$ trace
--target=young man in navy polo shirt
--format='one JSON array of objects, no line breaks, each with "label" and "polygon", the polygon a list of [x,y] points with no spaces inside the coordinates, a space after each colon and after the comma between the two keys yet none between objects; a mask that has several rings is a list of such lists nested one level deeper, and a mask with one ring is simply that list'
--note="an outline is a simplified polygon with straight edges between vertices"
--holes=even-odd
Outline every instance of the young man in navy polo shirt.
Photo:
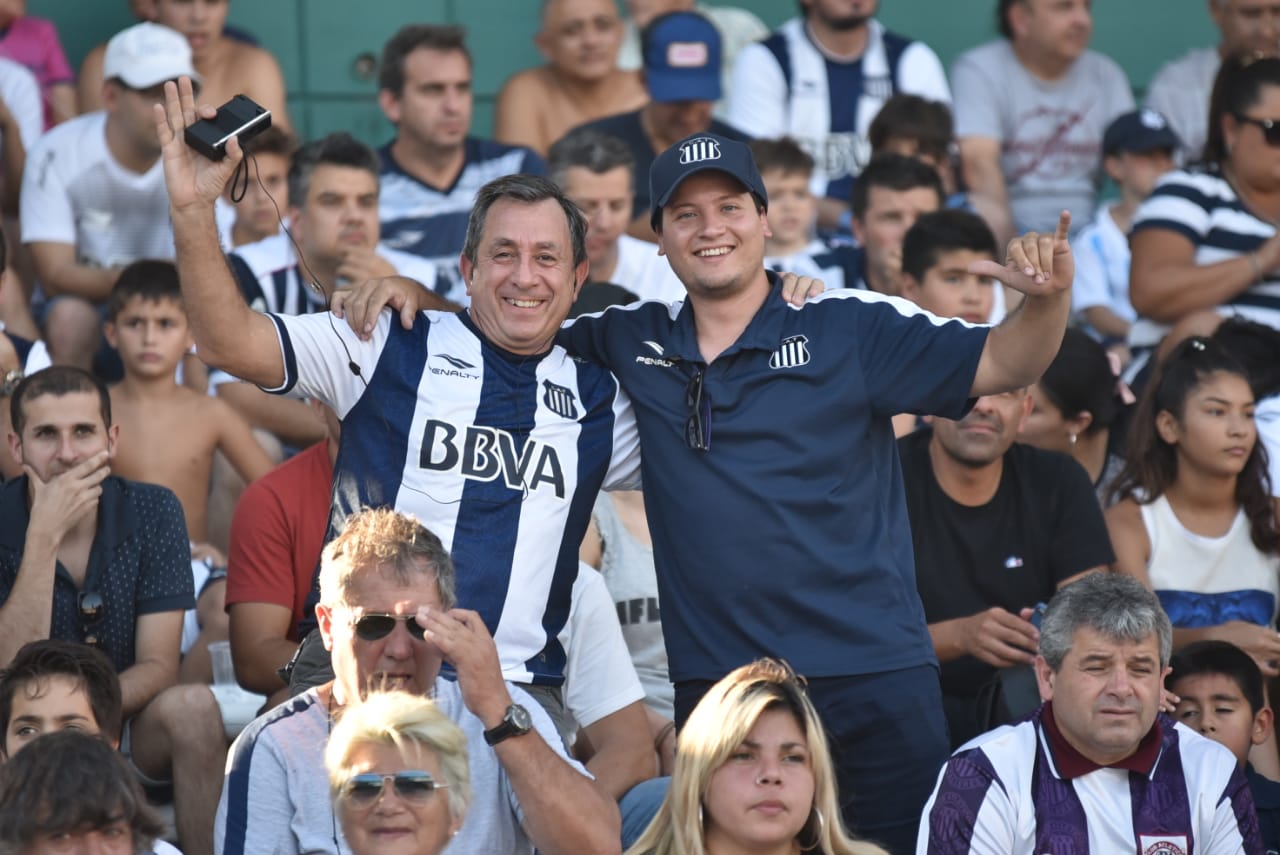
[{"label": "young man in navy polo shirt", "polygon": [[[782,655],[809,679],[810,692],[832,736],[846,818],[859,833],[904,853],[912,850],[920,811],[948,749],[935,659],[915,586],[911,539],[890,417],[900,411],[960,418],[973,398],[1024,386],[1038,378],[1056,352],[1068,319],[1073,268],[1064,214],[1055,235],[1030,234],[1010,243],[1008,264],[978,263],[973,268],[1027,294],[1022,306],[996,328],[938,319],[903,301],[864,291],[829,292],[798,309],[777,298],[778,282],[763,266],[767,195],[747,146],[712,134],[699,134],[665,151],[651,169],[652,219],[661,250],[688,290],[688,300],[671,306],[650,301],[578,319],[558,339],[568,351],[611,367],[634,402],[644,452],[642,465],[678,721],[683,721],[709,686],[729,670],[762,655]],[[363,316],[348,319],[357,330],[366,323]]]}]

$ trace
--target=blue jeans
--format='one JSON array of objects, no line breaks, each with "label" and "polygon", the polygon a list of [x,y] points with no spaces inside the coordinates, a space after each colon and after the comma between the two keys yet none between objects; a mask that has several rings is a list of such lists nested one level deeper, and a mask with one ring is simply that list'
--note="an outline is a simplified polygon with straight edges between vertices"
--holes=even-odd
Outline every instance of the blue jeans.
[{"label": "blue jeans", "polygon": [[[937,668],[929,664],[914,668],[877,674],[808,679],[808,694],[825,726],[839,785],[839,797],[845,823],[857,836],[874,841],[896,855],[913,854],[922,810],[950,751]],[[713,685],[712,681],[688,681],[675,684],[675,721],[681,726],[703,694]]]},{"label": "blue jeans", "polygon": [[619,803],[622,821],[622,847],[624,851],[630,848],[646,829],[659,809],[666,794],[671,780],[670,776],[651,779],[637,784],[623,796]]}]

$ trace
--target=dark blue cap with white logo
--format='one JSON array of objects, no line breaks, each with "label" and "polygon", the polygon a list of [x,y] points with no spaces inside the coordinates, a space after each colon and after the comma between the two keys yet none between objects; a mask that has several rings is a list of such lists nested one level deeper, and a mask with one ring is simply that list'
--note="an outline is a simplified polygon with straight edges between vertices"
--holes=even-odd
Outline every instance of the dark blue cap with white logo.
[{"label": "dark blue cap with white logo", "polygon": [[670,147],[655,159],[650,169],[651,224],[656,230],[661,217],[661,212],[682,182],[692,175],[706,171],[720,171],[738,180],[767,211],[768,203],[767,192],[751,151],[746,144],[709,132],[692,135]]}]

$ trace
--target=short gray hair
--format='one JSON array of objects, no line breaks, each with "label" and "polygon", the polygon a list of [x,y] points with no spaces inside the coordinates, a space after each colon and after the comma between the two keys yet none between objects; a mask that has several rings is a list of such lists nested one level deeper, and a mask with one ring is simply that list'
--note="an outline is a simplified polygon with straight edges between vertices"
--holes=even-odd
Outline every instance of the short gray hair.
[{"label": "short gray hair", "polygon": [[508,200],[525,204],[536,204],[549,199],[557,202],[565,215],[571,240],[573,266],[576,267],[587,260],[586,243],[587,224],[585,218],[576,205],[565,196],[562,190],[546,178],[522,173],[517,173],[492,180],[479,190],[468,221],[462,254],[474,265],[489,210],[497,201]]},{"label": "short gray hair", "polygon": [[1053,671],[1058,671],[1071,648],[1077,628],[1088,627],[1116,641],[1142,642],[1155,633],[1159,644],[1161,668],[1169,663],[1172,645],[1172,626],[1156,595],[1131,576],[1109,572],[1094,572],[1056,592],[1050,602],[1041,625],[1039,651]]}]

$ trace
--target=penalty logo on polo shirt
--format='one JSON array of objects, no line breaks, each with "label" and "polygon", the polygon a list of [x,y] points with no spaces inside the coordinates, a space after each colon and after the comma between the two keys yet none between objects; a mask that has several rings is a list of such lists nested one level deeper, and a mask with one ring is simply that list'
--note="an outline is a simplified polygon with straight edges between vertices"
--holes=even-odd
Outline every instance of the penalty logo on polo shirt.
[{"label": "penalty logo on polo shirt", "polygon": [[774,370],[801,366],[807,364],[810,360],[810,354],[807,345],[807,336],[799,335],[784,339],[780,346],[771,356],[769,362],[769,367]]},{"label": "penalty logo on polo shirt", "polygon": [[1187,855],[1187,836],[1167,836],[1140,835],[1140,850],[1143,855]]},{"label": "penalty logo on polo shirt", "polygon": [[575,397],[570,389],[544,380],[544,395],[543,402],[548,409],[566,419],[575,420],[579,417]]},{"label": "penalty logo on polo shirt", "polygon": [[721,155],[720,144],[711,138],[698,138],[681,145],[679,162],[683,165],[687,165],[704,161],[720,159]]}]

